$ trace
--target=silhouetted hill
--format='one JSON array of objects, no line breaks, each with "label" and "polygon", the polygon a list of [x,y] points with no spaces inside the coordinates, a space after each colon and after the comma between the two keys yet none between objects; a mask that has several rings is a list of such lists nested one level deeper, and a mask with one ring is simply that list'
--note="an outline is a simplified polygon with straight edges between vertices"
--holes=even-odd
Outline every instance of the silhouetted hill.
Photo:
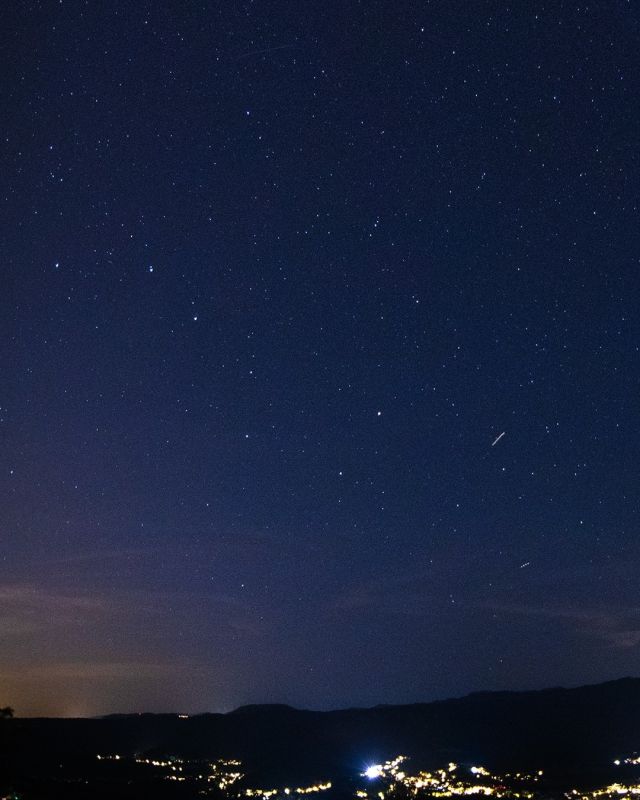
[{"label": "silhouetted hill", "polygon": [[241,706],[229,713],[234,714],[256,713],[260,714],[278,712],[288,712],[286,711],[298,712],[299,710],[287,704],[249,704]]},{"label": "silhouetted hill", "polygon": [[227,714],[203,714],[184,719],[172,714],[117,715],[98,719],[16,719],[8,722],[12,735],[5,738],[3,750],[10,763],[58,763],[67,758],[94,758],[97,753],[176,755],[193,758],[239,758],[255,780],[261,783],[341,778],[362,771],[366,765],[402,753],[412,758],[412,768],[439,767],[451,760],[464,764],[482,764],[499,771],[544,769],[556,785],[596,782],[608,776],[613,759],[640,749],[640,678],[629,678],[572,689],[558,688],[527,692],[478,692],[462,698],[430,703],[324,712],[298,710],[285,705],[250,705]]}]

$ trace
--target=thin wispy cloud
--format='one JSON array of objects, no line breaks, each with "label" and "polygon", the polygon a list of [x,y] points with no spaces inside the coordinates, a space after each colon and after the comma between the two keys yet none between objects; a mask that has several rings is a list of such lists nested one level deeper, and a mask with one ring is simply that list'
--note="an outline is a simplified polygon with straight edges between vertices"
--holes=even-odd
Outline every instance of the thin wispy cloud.
[{"label": "thin wispy cloud", "polygon": [[12,584],[0,586],[0,603],[7,607],[31,608],[38,609],[96,611],[105,609],[105,600],[93,595],[79,594],[81,595],[54,591],[27,584]]},{"label": "thin wispy cloud", "polygon": [[115,662],[89,661],[87,662],[64,662],[41,665],[23,666],[13,669],[0,668],[0,679],[10,681],[20,681],[43,680],[50,681],[65,680],[95,680],[161,678],[173,676],[182,673],[191,674],[198,669],[204,669],[190,664],[159,662],[129,661]]},{"label": "thin wispy cloud", "polygon": [[613,647],[625,649],[640,646],[640,607],[605,607],[579,608],[568,605],[540,605],[487,603],[480,606],[487,610],[516,617],[545,618],[569,625],[582,634],[599,638]]},{"label": "thin wispy cloud", "polygon": [[82,552],[76,552],[53,556],[39,560],[38,563],[45,565],[60,565],[101,564],[105,562],[113,562],[132,561],[149,557],[157,553],[157,548],[145,547],[139,547],[137,548],[115,548],[107,550],[97,550]]}]

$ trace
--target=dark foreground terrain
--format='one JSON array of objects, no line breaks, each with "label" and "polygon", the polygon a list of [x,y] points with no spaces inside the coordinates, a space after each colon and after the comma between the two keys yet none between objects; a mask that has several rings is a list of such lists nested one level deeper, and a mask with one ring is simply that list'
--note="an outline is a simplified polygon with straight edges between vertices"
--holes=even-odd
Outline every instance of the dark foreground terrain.
[{"label": "dark foreground terrain", "polygon": [[[219,797],[250,796],[269,797],[313,795],[320,797],[380,797],[478,795],[559,797],[577,787],[580,796],[606,796],[592,790],[618,781],[622,786],[609,795],[633,794],[622,789],[638,782],[640,767],[634,763],[634,752],[640,749],[640,679],[628,678],[593,686],[528,692],[480,693],[441,702],[327,712],[300,711],[286,706],[249,706],[227,714],[205,714],[186,718],[173,714],[116,716],[97,719],[5,719],[0,726],[0,797],[40,798]],[[361,775],[372,764],[383,765],[402,753],[408,760],[382,769],[379,775],[368,777]],[[509,783],[516,772],[535,777],[521,785]]]}]

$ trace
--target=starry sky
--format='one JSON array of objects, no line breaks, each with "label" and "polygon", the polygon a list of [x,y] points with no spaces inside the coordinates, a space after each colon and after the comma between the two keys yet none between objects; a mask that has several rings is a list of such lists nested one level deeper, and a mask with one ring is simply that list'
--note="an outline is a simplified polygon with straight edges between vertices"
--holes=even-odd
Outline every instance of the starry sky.
[{"label": "starry sky", "polygon": [[87,715],[126,711],[225,711],[248,702],[282,702],[317,709],[430,700],[480,690],[572,685],[640,673],[639,519],[639,157],[640,15],[632,3],[443,1],[91,2],[49,0],[6,4],[2,12],[1,250],[0,701],[24,715]]}]

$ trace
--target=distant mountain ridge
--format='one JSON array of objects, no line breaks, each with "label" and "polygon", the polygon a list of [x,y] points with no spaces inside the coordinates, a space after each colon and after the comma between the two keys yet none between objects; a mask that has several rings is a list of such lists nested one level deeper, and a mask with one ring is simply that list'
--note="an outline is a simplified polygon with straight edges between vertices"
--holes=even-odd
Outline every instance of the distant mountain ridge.
[{"label": "distant mountain ridge", "polygon": [[[190,714],[166,711],[160,712],[120,712],[88,718],[84,717],[77,719],[121,719],[145,717],[174,717],[194,719],[199,717],[224,716],[245,713],[279,711],[312,714],[341,714],[349,712],[368,712],[382,710],[423,707],[464,702],[479,698],[507,698],[516,697],[521,698],[562,693],[571,693],[605,689],[605,687],[633,687],[640,684],[640,677],[627,676],[595,684],[588,684],[569,688],[562,686],[546,687],[541,689],[521,690],[477,690],[464,695],[437,700],[398,704],[382,703],[371,706],[352,706],[340,709],[316,710],[301,708],[285,703],[256,703],[244,704],[226,712],[211,712],[207,711]],[[61,719],[41,717],[32,719]]]},{"label": "distant mountain ridge", "polygon": [[225,714],[209,713],[183,718],[176,714],[137,714],[88,719],[11,719],[12,733],[8,756],[50,759],[94,757],[98,753],[175,755],[194,758],[238,758],[257,781],[314,780],[352,775],[363,770],[368,763],[382,761],[401,753],[408,755],[414,768],[437,768],[451,761],[467,764],[482,764],[498,770],[544,770],[565,785],[576,776],[596,782],[609,773],[614,759],[640,750],[640,678],[629,677],[594,685],[519,692],[478,692],[459,698],[406,705],[389,705],[322,712],[296,709],[286,705],[247,705]]}]

